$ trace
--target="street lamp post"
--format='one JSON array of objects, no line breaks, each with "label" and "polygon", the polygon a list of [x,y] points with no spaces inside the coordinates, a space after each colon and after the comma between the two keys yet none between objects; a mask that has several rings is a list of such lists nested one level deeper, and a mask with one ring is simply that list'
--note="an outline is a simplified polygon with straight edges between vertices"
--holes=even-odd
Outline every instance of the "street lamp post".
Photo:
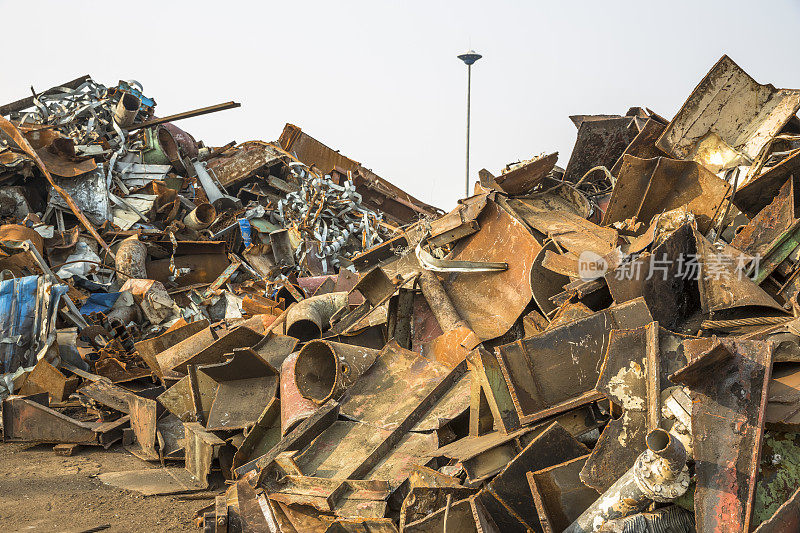
[{"label": "street lamp post", "polygon": [[467,98],[467,115],[466,138],[466,176],[465,197],[470,197],[469,184],[469,159],[470,137],[470,103],[471,81],[471,66],[483,56],[477,53],[473,50],[471,50],[466,53],[456,56],[460,59],[467,65],[468,71]]}]

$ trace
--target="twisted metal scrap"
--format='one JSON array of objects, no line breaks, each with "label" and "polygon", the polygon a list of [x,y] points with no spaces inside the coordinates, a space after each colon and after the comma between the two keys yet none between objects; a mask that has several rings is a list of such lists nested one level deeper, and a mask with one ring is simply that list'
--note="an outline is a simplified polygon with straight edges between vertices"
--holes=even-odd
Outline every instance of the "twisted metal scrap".
[{"label": "twisted metal scrap", "polygon": [[[52,94],[42,94],[34,96],[33,101],[36,110],[24,114],[21,118],[21,124],[29,123],[55,126],[58,131],[71,138],[77,144],[87,144],[98,142],[108,134],[110,144],[120,147],[125,144],[125,135],[113,119],[115,106],[120,97],[119,92],[113,96],[108,96],[108,89],[103,85],[89,79],[74,90],[64,87]],[[141,86],[138,82],[132,81],[128,83],[135,84],[141,91]]]},{"label": "twisted metal scrap", "polygon": [[[109,182],[117,160],[130,149],[142,148],[138,144],[134,146],[129,144],[125,133],[114,120],[115,108],[123,92],[117,91],[111,96],[107,87],[89,79],[75,89],[61,87],[51,94],[34,95],[33,102],[36,110],[25,113],[20,120],[20,124],[31,124],[50,125],[66,136],[71,138],[76,145],[98,144],[105,140],[113,151],[109,163],[106,178]],[[127,84],[142,93],[141,83],[130,79]]]},{"label": "twisted metal scrap", "polygon": [[300,190],[288,194],[278,202],[277,209],[273,211],[271,217],[273,223],[278,223],[286,227],[294,226],[304,238],[312,238],[320,243],[319,250],[315,252],[299,247],[295,253],[299,264],[309,253],[313,253],[321,261],[324,274],[328,272],[328,267],[339,268],[342,258],[348,258],[354,254],[347,251],[346,247],[357,239],[360,244],[356,251],[364,250],[384,241],[384,237],[388,232],[381,224],[383,215],[362,205],[362,198],[350,181],[345,181],[341,186],[334,183],[328,175],[320,177],[312,173],[304,164],[295,161],[289,164],[291,171],[301,184]]}]

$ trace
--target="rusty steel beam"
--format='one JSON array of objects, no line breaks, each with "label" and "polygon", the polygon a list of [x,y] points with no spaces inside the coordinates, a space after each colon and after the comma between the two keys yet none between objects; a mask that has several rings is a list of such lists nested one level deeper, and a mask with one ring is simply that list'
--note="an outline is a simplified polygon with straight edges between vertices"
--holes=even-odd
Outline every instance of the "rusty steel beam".
[{"label": "rusty steel beam", "polygon": [[690,363],[670,378],[691,388],[693,449],[697,487],[693,498],[698,531],[720,531],[746,533],[750,531],[759,465],[774,347],[770,342],[727,339],[691,339],[683,341]]},{"label": "rusty steel beam", "polygon": [[128,131],[132,131],[165,123],[177,121],[182,119],[191,118],[211,113],[241,107],[240,103],[231,101],[206,107],[167,116],[168,117],[155,118],[147,121],[132,125],[126,128]]}]

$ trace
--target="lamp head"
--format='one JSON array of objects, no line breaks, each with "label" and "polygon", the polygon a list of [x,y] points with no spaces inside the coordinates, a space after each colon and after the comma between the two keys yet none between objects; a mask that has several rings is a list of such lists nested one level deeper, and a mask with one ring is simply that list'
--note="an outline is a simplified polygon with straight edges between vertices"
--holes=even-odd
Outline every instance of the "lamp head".
[{"label": "lamp head", "polygon": [[471,50],[466,53],[458,55],[457,57],[462,60],[465,64],[469,66],[473,64],[483,56],[472,50]]}]

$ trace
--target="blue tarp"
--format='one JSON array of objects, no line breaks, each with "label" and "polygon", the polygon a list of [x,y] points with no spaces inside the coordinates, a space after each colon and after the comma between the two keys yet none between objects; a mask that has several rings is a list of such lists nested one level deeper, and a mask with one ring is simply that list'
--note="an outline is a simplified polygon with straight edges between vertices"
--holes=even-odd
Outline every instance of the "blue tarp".
[{"label": "blue tarp", "polygon": [[81,308],[80,311],[82,315],[88,315],[94,312],[99,312],[106,313],[111,309],[121,293],[119,292],[115,292],[113,293],[94,293],[90,295]]},{"label": "blue tarp", "polygon": [[0,360],[4,373],[14,372],[21,366],[27,367],[35,364],[35,357],[39,339],[43,333],[49,332],[60,299],[67,291],[67,285],[51,285],[49,292],[41,291],[42,296],[47,295],[47,301],[39,302],[39,283],[47,283],[42,276],[29,276],[19,278],[0,281]]}]

